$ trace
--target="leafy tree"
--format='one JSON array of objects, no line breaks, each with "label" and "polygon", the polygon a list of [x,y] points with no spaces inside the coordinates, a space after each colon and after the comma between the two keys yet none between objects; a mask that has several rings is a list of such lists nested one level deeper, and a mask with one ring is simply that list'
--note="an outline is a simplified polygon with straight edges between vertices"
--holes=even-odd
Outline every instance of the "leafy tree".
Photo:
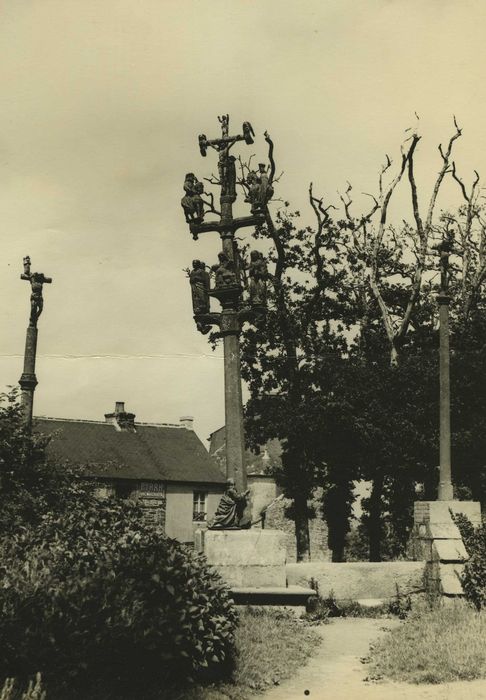
[{"label": "leafy tree", "polygon": [[[415,496],[415,482],[424,482],[429,498],[436,486],[438,454],[438,344],[436,303],[437,258],[433,248],[453,219],[461,236],[452,262],[454,271],[453,295],[461,286],[461,304],[453,304],[451,325],[453,336],[453,413],[455,436],[453,448],[456,461],[468,445],[468,459],[476,463],[482,448],[481,432],[482,418],[474,416],[474,433],[466,430],[466,421],[472,417],[466,403],[482,407],[485,399],[476,392],[475,400],[470,395],[483,366],[479,352],[471,361],[471,348],[484,347],[480,316],[482,306],[481,285],[486,273],[483,223],[478,205],[478,186],[476,180],[469,193],[463,186],[464,206],[455,214],[435,215],[440,189],[449,174],[461,185],[452,156],[453,145],[462,133],[455,121],[455,132],[445,147],[438,147],[442,161],[424,216],[420,210],[414,160],[420,137],[414,131],[402,147],[397,171],[389,183],[386,179],[394,167],[387,155],[370,211],[355,216],[350,185],[341,199],[344,218],[333,221],[328,207],[309,190],[309,202],[316,218],[315,227],[299,227],[298,213],[279,211],[273,219],[267,207],[266,224],[256,231],[255,238],[271,244],[270,306],[265,323],[245,330],[243,345],[243,371],[252,395],[246,409],[248,437],[254,447],[271,437],[279,437],[285,446],[279,478],[287,495],[294,499],[299,559],[307,557],[306,502],[316,484],[323,485],[333,557],[339,561],[349,520],[352,480],[365,479],[372,483],[371,495],[365,503],[365,524],[370,540],[370,558],[379,560],[383,531],[393,532],[395,552],[403,548],[407,533],[406,520]],[[403,221],[398,227],[390,220],[390,200],[406,173],[410,187],[412,222]],[[476,468],[471,466],[462,471],[465,482],[475,482],[476,493],[483,487]]]}]

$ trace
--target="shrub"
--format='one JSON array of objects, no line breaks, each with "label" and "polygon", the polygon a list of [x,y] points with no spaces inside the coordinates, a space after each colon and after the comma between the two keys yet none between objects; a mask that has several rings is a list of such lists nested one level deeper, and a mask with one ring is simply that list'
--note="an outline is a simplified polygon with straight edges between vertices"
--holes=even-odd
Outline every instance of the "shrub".
[{"label": "shrub", "polygon": [[463,514],[458,514],[453,517],[461,533],[469,558],[464,567],[464,571],[461,580],[466,598],[472,602],[479,611],[482,608],[486,607],[486,526],[484,523],[475,529],[469,520]]},{"label": "shrub", "polygon": [[167,684],[177,676],[178,682],[197,677],[215,677],[228,670],[232,660],[236,614],[227,590],[218,575],[206,565],[204,558],[165,536],[155,528],[143,523],[141,510],[135,504],[112,501],[101,503],[86,496],[85,501],[63,513],[46,513],[37,527],[24,527],[16,534],[0,541],[0,557],[3,586],[0,590],[0,672],[7,676],[23,676],[41,668],[49,688],[61,678],[66,684],[109,683],[116,698],[122,696],[121,687],[135,696],[134,685]]},{"label": "shrub", "polygon": [[40,669],[48,684],[49,696],[62,684],[61,697],[75,698],[76,689],[85,686],[83,697],[121,698],[124,687],[131,697],[141,697],[133,688],[138,682],[144,686],[169,684],[175,676],[180,687],[187,678],[220,676],[229,669],[233,655],[236,614],[227,589],[201,556],[170,539],[144,521],[141,508],[130,502],[96,500],[90,487],[71,470],[46,458],[47,437],[27,432],[15,391],[0,395],[0,673],[23,680]]}]

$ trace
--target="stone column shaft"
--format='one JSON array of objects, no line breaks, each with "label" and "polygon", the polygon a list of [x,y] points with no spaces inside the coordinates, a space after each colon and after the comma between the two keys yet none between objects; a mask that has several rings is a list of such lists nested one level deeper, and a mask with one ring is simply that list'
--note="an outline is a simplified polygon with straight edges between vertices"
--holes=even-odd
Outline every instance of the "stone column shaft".
[{"label": "stone column shaft", "polygon": [[24,359],[24,366],[22,375],[19,381],[21,388],[21,403],[27,427],[30,431],[32,424],[34,392],[37,384],[37,379],[35,373],[37,338],[38,331],[34,326],[28,326],[26,334],[26,339]]},{"label": "stone column shaft", "polygon": [[453,499],[453,492],[451,470],[451,433],[450,410],[450,360],[449,337],[449,305],[450,297],[441,293],[438,297],[440,328],[440,402],[440,472],[438,500],[448,501]]},{"label": "stone column shaft", "polygon": [[247,486],[246,469],[244,459],[245,455],[244,440],[243,411],[240,366],[240,353],[238,332],[224,336],[224,373],[225,395],[225,427],[227,478],[234,479],[237,490],[241,492],[246,490]]}]

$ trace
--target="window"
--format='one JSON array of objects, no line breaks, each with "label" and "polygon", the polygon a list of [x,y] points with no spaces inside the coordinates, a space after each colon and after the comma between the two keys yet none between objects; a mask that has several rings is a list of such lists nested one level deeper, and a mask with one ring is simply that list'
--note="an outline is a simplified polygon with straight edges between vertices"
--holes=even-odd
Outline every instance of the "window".
[{"label": "window", "polygon": [[193,494],[193,521],[205,521],[207,513],[206,510],[207,493],[200,491],[195,491]]}]

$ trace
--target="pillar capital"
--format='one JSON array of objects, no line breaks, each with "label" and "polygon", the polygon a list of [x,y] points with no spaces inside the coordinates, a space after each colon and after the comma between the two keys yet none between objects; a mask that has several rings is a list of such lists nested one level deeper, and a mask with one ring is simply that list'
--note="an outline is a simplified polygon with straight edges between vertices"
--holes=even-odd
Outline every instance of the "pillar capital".
[{"label": "pillar capital", "polygon": [[19,380],[19,384],[22,390],[34,390],[38,383],[35,373],[28,373],[24,372],[21,376]]}]

